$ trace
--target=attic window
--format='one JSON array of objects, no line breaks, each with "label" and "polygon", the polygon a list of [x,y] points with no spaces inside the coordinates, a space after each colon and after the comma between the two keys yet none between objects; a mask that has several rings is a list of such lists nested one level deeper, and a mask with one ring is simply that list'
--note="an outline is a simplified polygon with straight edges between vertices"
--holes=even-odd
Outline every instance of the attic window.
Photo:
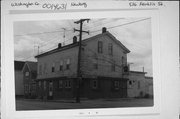
[{"label": "attic window", "polygon": [[102,41],[98,41],[98,53],[103,53],[103,42]]},{"label": "attic window", "polygon": [[113,55],[113,45],[114,44],[110,43],[108,45],[108,53],[109,55]]}]

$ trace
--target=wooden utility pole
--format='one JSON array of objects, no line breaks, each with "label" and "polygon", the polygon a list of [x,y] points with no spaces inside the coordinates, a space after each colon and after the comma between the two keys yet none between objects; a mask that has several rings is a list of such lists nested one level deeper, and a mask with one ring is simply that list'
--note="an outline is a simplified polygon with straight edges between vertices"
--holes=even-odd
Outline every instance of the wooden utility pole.
[{"label": "wooden utility pole", "polygon": [[80,86],[81,84],[80,83],[82,79],[81,68],[81,51],[82,43],[81,45],[82,37],[82,33],[84,32],[89,34],[89,31],[84,31],[82,30],[83,22],[86,21],[88,22],[90,19],[80,19],[80,20],[73,23],[79,24],[80,22],[80,30],[74,29],[74,32],[77,31],[80,33],[79,36],[79,44],[78,59],[77,74],[76,89],[76,103],[80,103]]}]

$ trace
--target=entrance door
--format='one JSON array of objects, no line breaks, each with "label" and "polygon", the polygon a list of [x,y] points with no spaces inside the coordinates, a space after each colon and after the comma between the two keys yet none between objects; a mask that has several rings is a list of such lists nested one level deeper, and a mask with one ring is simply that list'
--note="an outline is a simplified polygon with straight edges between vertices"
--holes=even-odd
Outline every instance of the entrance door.
[{"label": "entrance door", "polygon": [[52,99],[53,97],[53,82],[51,80],[49,83],[49,98]]}]

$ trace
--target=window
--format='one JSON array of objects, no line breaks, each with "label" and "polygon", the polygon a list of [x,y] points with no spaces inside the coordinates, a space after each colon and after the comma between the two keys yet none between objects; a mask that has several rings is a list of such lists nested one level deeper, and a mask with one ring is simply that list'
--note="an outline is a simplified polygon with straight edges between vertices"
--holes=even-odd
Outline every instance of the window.
[{"label": "window", "polygon": [[41,81],[38,82],[38,87],[41,88]]},{"label": "window", "polygon": [[46,90],[46,81],[44,81],[44,90]]},{"label": "window", "polygon": [[67,59],[66,64],[66,68],[67,70],[70,69],[70,59]]},{"label": "window", "polygon": [[52,72],[55,72],[55,63],[53,63],[52,68]]},{"label": "window", "polygon": [[140,89],[140,81],[138,81],[138,89]]},{"label": "window", "polygon": [[47,65],[48,64],[44,63],[44,74],[48,73],[47,72]]},{"label": "window", "polygon": [[98,53],[103,53],[103,42],[102,41],[98,41]]},{"label": "window", "polygon": [[25,76],[29,76],[29,72],[25,72]]},{"label": "window", "polygon": [[97,59],[95,60],[94,61],[93,66],[94,64],[94,69],[98,69],[98,64]]},{"label": "window", "polygon": [[124,66],[124,68],[123,66],[124,72],[128,72],[129,71],[129,67],[128,66]]},{"label": "window", "polygon": [[70,80],[66,80],[65,83],[65,88],[71,88],[71,81]]},{"label": "window", "polygon": [[120,86],[120,85],[119,81],[114,81],[114,89],[118,90]]},{"label": "window", "polygon": [[97,89],[98,87],[98,81],[97,80],[93,80],[92,83],[92,87],[93,89]]},{"label": "window", "polygon": [[60,61],[60,65],[59,70],[62,71],[63,69],[63,61]]},{"label": "window", "polygon": [[111,71],[113,71],[114,73],[115,69],[115,63],[114,61],[111,65]]},{"label": "window", "polygon": [[63,88],[63,81],[61,80],[59,80],[59,88]]},{"label": "window", "polygon": [[39,75],[42,75],[42,65],[39,65]]},{"label": "window", "polygon": [[132,85],[132,81],[129,81],[129,85]]},{"label": "window", "polygon": [[109,43],[108,46],[108,51],[109,55],[113,55],[113,47],[112,43]]},{"label": "window", "polygon": [[25,93],[28,93],[29,87],[29,86],[30,85],[26,84],[25,83],[24,88]]}]

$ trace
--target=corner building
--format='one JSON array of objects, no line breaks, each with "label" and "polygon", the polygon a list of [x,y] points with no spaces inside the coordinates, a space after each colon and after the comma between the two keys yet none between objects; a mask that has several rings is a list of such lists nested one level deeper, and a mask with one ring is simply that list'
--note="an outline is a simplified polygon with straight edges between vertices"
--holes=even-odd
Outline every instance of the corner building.
[{"label": "corner building", "polygon": [[[83,98],[116,98],[127,97],[127,78],[124,78],[124,75],[128,72],[127,61],[127,55],[130,51],[118,40],[113,36],[110,32],[106,31],[106,28],[102,28],[102,33],[92,37],[82,40],[81,58],[80,67],[82,80],[79,82],[80,86],[80,97]],[[52,50],[38,55],[36,57],[38,61],[38,73],[36,81],[37,83],[37,93],[40,98],[50,99],[75,98],[77,93],[76,94],[77,88],[77,77],[78,59],[79,43],[76,37],[73,38],[73,43],[65,46],[58,44],[58,48]]]}]

